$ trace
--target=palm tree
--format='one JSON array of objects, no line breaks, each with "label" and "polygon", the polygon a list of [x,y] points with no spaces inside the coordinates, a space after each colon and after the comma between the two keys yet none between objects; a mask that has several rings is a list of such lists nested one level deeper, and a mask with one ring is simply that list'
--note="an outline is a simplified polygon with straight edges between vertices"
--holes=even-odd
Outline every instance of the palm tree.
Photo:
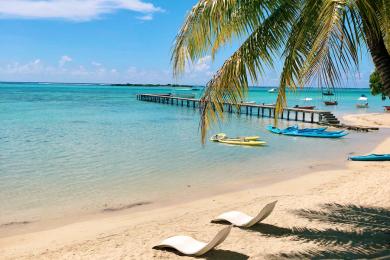
[{"label": "palm tree", "polygon": [[201,120],[202,141],[210,124],[219,118],[223,119],[222,102],[237,103],[246,96],[249,81],[256,82],[259,76],[264,76],[265,69],[274,66],[275,60],[282,59],[284,63],[280,78],[276,109],[279,114],[286,105],[286,89],[296,90],[298,86],[304,86],[315,80],[320,84],[328,86],[340,84],[344,76],[358,68],[361,53],[368,49],[381,78],[385,95],[390,96],[390,0],[199,0],[188,15],[176,38],[172,56],[174,75],[177,76],[184,72],[187,63],[194,62],[209,53],[213,56],[225,45],[233,40],[242,41],[241,46],[231,55],[208,83],[204,96],[202,97],[203,105]]}]

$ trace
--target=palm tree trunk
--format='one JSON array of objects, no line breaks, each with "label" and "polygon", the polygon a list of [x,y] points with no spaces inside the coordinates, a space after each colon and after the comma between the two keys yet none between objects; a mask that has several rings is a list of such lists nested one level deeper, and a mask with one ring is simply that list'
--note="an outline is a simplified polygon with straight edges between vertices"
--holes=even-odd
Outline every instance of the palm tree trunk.
[{"label": "palm tree trunk", "polygon": [[385,46],[384,42],[383,37],[371,37],[370,33],[366,32],[367,42],[374,64],[381,78],[383,85],[383,95],[390,97],[390,55]]}]

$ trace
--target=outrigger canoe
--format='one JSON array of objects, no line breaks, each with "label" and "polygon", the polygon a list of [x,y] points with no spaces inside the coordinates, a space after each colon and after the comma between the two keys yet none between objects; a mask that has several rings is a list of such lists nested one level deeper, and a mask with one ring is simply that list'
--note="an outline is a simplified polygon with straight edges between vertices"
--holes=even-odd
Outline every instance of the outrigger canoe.
[{"label": "outrigger canoe", "polygon": [[349,158],[350,160],[355,161],[390,161],[390,154],[372,154],[368,155],[358,156],[353,156]]},{"label": "outrigger canoe", "polygon": [[298,126],[291,126],[293,127],[288,127],[282,131],[298,131],[299,133],[303,133],[314,132],[328,134],[338,134],[346,132],[344,130],[338,131],[326,131],[327,129],[327,127],[317,128],[305,128],[299,129]]},{"label": "outrigger canoe", "polygon": [[292,126],[288,127],[282,131],[291,131],[295,130],[305,132],[316,132],[314,131],[322,132],[326,130],[327,128],[328,127],[314,128],[306,128],[298,129],[300,128],[296,125],[294,126]]},{"label": "outrigger canoe", "polygon": [[333,131],[335,132],[329,131],[302,131],[291,129],[285,129],[283,130],[273,126],[269,125],[266,129],[273,133],[291,136],[313,137],[318,138],[339,138],[347,135],[348,133],[344,131]]}]

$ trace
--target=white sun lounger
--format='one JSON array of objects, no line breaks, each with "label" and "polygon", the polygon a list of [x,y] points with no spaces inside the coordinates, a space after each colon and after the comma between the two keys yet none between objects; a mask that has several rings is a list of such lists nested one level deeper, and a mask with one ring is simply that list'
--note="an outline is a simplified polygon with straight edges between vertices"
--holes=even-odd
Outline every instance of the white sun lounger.
[{"label": "white sun lounger", "polygon": [[205,243],[188,236],[176,236],[168,238],[162,241],[157,245],[152,248],[154,249],[169,248],[173,248],[186,255],[190,255],[199,256],[204,254],[211,250],[223,242],[229,234],[232,227],[231,225],[224,228],[217,233],[217,234],[209,243]]},{"label": "white sun lounger", "polygon": [[226,212],[218,216],[216,219],[212,220],[212,222],[225,221],[227,221],[238,227],[250,227],[262,221],[270,215],[275,207],[277,201],[274,201],[274,202],[267,204],[260,212],[257,216],[253,217],[250,216],[238,211],[232,211]]}]

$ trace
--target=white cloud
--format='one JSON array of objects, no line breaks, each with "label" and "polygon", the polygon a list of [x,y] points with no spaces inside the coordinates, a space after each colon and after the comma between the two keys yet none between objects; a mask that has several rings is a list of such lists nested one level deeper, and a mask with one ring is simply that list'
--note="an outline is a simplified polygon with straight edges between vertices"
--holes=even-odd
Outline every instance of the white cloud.
[{"label": "white cloud", "polygon": [[206,72],[210,69],[211,57],[210,55],[203,57],[198,60],[193,66],[194,71],[199,72]]},{"label": "white cloud", "polygon": [[197,60],[195,63],[186,65],[185,72],[185,73],[181,78],[181,79],[199,82],[206,82],[211,78],[214,73],[211,69],[212,56],[208,55]]},{"label": "white cloud", "polygon": [[[94,61],[87,64],[79,64],[75,63],[71,57],[65,58],[61,57],[59,61],[50,64],[45,62],[38,58],[27,62],[13,62],[6,64],[0,62],[0,78],[5,81],[15,81],[68,82],[84,82],[107,83],[148,83],[161,84],[174,83],[197,84],[205,84],[210,77],[206,75],[211,71],[194,72],[186,75],[181,79],[173,79],[171,71],[167,69],[159,69],[141,68],[133,66],[122,68],[110,67],[98,62]],[[66,60],[66,66],[60,66],[59,62]],[[199,62],[198,70],[201,68],[203,63]],[[72,59],[72,62],[68,61]]]},{"label": "white cloud", "polygon": [[73,59],[70,57],[66,55],[65,55],[61,57],[59,61],[59,66],[62,67],[67,63],[72,61]]},{"label": "white cloud", "polygon": [[146,14],[146,15],[138,17],[136,18],[143,21],[148,21],[153,20],[153,15],[151,14]]},{"label": "white cloud", "polygon": [[101,67],[102,65],[102,64],[98,62],[92,61],[91,64],[96,67]]},{"label": "white cloud", "polygon": [[163,9],[152,4],[141,0],[16,0],[8,1],[0,0],[0,18],[7,18],[42,19],[62,19],[80,21],[87,21],[98,18],[103,14],[112,13],[119,10],[127,10],[145,14],[145,16],[152,18],[151,14],[164,11]]},{"label": "white cloud", "polygon": [[35,73],[42,70],[43,66],[43,65],[40,59],[34,59],[36,60],[23,64],[21,64],[17,62],[10,63],[5,66],[0,68],[0,72],[2,73],[11,74],[28,74]]}]

